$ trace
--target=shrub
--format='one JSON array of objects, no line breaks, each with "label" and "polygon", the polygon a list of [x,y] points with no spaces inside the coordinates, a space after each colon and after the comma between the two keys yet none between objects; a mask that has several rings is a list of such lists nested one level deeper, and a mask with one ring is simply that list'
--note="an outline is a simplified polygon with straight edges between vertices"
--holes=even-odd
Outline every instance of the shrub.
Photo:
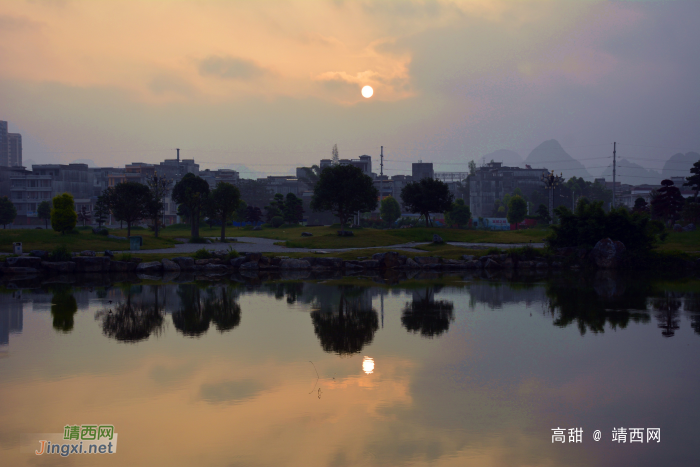
[{"label": "shrub", "polygon": [[133,256],[129,253],[123,253],[118,257],[117,261],[127,262],[131,261],[132,257]]},{"label": "shrub", "polygon": [[229,247],[226,255],[224,258],[225,262],[226,260],[227,262],[240,256],[240,254],[234,249],[230,247]]},{"label": "shrub", "polygon": [[552,231],[547,240],[550,246],[555,248],[564,247],[593,247],[600,239],[609,238],[622,242],[630,253],[641,252],[647,252],[666,237],[663,224],[658,221],[653,221],[647,216],[636,213],[632,214],[627,209],[614,209],[608,213],[603,210],[601,202],[590,202],[585,198],[578,202],[575,213],[562,206],[556,208],[555,212],[560,220],[559,224],[551,227]]},{"label": "shrub", "polygon": [[193,257],[195,259],[209,259],[213,256],[212,255],[208,250],[204,248],[200,248],[200,249],[194,252]]},{"label": "shrub", "polygon": [[279,228],[284,222],[284,219],[280,216],[276,216],[271,219],[272,226],[275,228]]},{"label": "shrub", "polygon": [[55,248],[49,255],[49,260],[54,262],[65,261],[69,261],[72,259],[72,255],[65,245],[60,245]]}]

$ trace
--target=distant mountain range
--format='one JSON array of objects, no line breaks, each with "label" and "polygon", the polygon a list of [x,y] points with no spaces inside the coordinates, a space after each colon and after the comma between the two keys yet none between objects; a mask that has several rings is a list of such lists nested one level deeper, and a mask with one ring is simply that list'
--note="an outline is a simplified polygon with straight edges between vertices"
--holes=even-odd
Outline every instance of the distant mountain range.
[{"label": "distant mountain range", "polygon": [[[567,179],[573,176],[581,177],[589,181],[600,177],[612,182],[613,175],[612,164],[605,168],[600,175],[593,176],[581,163],[566,152],[557,140],[553,139],[544,142],[531,151],[524,161],[516,151],[501,149],[482,156],[478,160],[487,163],[491,161],[502,162],[503,166],[518,167],[524,167],[528,165],[534,168],[545,168],[562,174]],[[637,185],[642,184],[659,184],[662,179],[673,177],[688,177],[693,164],[700,160],[700,154],[695,152],[673,154],[665,164],[661,172],[652,169],[648,169],[627,159],[620,158],[617,163],[616,180],[625,184]]]},{"label": "distant mountain range", "polygon": [[664,179],[672,177],[688,177],[690,174],[690,169],[694,163],[700,161],[700,154],[696,152],[689,152],[685,154],[679,153],[673,155],[664,165],[661,174]]},{"label": "distant mountain range", "polygon": [[[616,181],[626,184],[634,185],[647,184],[659,184],[662,179],[662,175],[658,172],[650,169],[646,169],[640,165],[623,158],[617,160]],[[599,175],[609,181],[613,180],[613,171],[612,164],[611,164]]]}]

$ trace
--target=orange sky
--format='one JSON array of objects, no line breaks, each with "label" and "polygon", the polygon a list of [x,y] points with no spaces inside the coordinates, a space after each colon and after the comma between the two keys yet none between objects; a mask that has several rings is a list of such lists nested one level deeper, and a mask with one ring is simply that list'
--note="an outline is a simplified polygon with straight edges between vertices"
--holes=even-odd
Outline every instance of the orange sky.
[{"label": "orange sky", "polygon": [[[677,115],[689,106],[681,125],[698,114],[681,94],[691,75],[687,64],[664,48],[694,48],[693,37],[668,37],[662,26],[682,22],[694,7],[684,2],[510,1],[502,0],[451,1],[133,1],[0,1],[0,118],[25,135],[25,159],[68,162],[74,159],[92,159],[99,165],[120,165],[134,160],[157,161],[171,156],[175,147],[213,167],[243,163],[260,170],[292,170],[295,164],[317,162],[337,142],[344,158],[376,153],[382,144],[400,161],[466,162],[489,151],[508,147],[524,154],[545,139],[557,138],[583,159],[590,153],[574,148],[625,135],[630,142],[650,138],[661,146],[668,144],[695,146],[698,137],[689,134],[677,139],[678,121],[659,124],[643,112]],[[639,99],[667,89],[673,83],[680,88],[660,106],[652,101],[638,110]],[[361,97],[360,88],[370,84],[376,92],[370,100]],[[607,102],[614,105],[601,120],[599,113]],[[389,169],[397,173],[408,168],[398,163]]]}]

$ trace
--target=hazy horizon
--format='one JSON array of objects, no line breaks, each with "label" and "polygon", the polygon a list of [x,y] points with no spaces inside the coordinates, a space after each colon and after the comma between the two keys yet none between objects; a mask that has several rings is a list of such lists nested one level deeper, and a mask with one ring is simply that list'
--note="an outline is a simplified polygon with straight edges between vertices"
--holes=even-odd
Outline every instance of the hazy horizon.
[{"label": "hazy horizon", "polygon": [[[554,139],[594,177],[603,172],[612,156],[612,141],[618,141],[618,157],[659,173],[672,154],[700,151],[700,92],[697,85],[700,32],[694,23],[700,15],[700,2],[498,1],[164,2],[80,2],[62,1],[0,1],[0,120],[8,120],[10,131],[23,133],[24,161],[67,163],[85,158],[100,166],[117,166],[132,162],[156,162],[173,157],[178,146],[183,158],[195,158],[203,168],[242,167],[258,173],[243,176],[292,173],[295,166],[317,164],[337,143],[342,159],[367,154],[378,160],[380,145],[384,146],[386,174],[410,173],[412,161],[431,161],[439,171],[467,171],[467,162],[506,148],[524,160],[541,143]],[[374,86],[373,98],[364,99],[359,91],[364,84]]]}]

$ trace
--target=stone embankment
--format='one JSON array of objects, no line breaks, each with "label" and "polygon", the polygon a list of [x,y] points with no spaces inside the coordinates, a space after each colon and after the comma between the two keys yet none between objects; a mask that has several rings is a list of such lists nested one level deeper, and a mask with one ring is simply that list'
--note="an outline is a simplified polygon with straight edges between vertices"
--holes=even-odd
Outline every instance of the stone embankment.
[{"label": "stone embankment", "polygon": [[[370,258],[360,258],[351,261],[333,257],[308,257],[295,259],[284,256],[266,256],[261,253],[250,253],[229,260],[226,251],[213,252],[211,259],[196,259],[184,256],[159,261],[145,262],[138,258],[122,261],[114,260],[110,251],[103,256],[97,256],[93,251],[84,251],[67,261],[47,261],[48,255],[43,251],[33,251],[30,256],[8,257],[0,266],[0,275],[43,275],[81,273],[134,273],[153,276],[171,273],[192,272],[211,275],[226,274],[232,271],[247,273],[282,271],[339,271],[350,273],[374,270],[427,270],[434,271],[467,270],[550,270],[592,268],[605,269],[624,268],[625,248],[621,242],[603,238],[593,249],[577,248],[561,248],[545,256],[532,249],[525,253],[512,252],[479,256],[465,255],[458,260],[446,259],[435,256],[417,256],[412,258],[394,251],[376,253]],[[687,261],[683,264],[687,269],[700,268],[700,259],[696,262]]]}]

